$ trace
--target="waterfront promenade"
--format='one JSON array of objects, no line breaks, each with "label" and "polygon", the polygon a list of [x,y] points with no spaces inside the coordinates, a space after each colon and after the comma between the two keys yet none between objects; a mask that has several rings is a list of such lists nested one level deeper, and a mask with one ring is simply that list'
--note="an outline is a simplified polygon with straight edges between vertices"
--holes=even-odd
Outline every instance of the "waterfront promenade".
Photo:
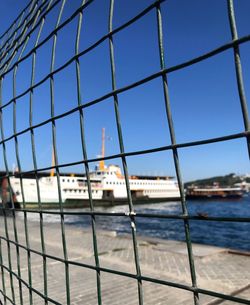
[{"label": "waterfront promenade", "polygon": [[[246,253],[230,251],[226,249],[194,244],[193,246],[198,287],[206,289],[250,299],[250,256]],[[187,285],[191,285],[191,282],[186,249],[186,245],[182,242],[170,241],[140,237],[138,241],[138,246],[142,275],[159,279]],[[132,241],[130,236],[117,236],[115,232],[102,231],[97,229],[99,258],[101,267],[136,274],[135,267]],[[101,272],[102,302],[107,305],[138,304],[137,283],[135,279],[104,272]],[[83,304],[88,305],[97,304],[96,287],[96,274],[95,270],[69,265],[70,279],[70,289],[71,305],[78,305]],[[72,226],[66,225],[66,236],[68,255],[68,259],[72,261],[91,265],[95,265],[94,253],[92,243],[92,234],[90,229],[83,229]],[[168,304],[175,305],[179,304],[184,305],[193,304],[193,292],[144,281],[142,281],[143,289],[144,304],[153,305]],[[48,296],[60,304],[66,304],[66,299],[64,263],[47,258]],[[63,253],[60,223],[45,223],[44,229],[45,235],[46,251],[48,255],[64,258]],[[31,253],[32,287],[43,293],[43,261],[40,255]],[[41,251],[41,244],[39,222],[29,220],[28,224],[29,230],[30,248],[37,251]],[[24,249],[20,249],[20,269],[22,278],[29,283],[27,253]],[[226,305],[237,304],[229,301],[218,302],[221,300],[205,295],[200,295],[201,305],[219,304]],[[24,221],[22,217],[17,217],[16,222],[17,226],[19,243],[25,245]],[[12,270],[18,274],[17,264],[16,247],[10,243]],[[9,266],[6,241],[2,240],[1,245],[4,265]],[[14,241],[13,218],[7,217],[9,238]],[[11,298],[10,279],[8,273],[4,272],[6,294]],[[15,304],[20,304],[18,281],[14,277],[15,295]],[[30,304],[28,289],[23,285],[23,304]],[[44,300],[33,292],[32,296],[34,305],[44,304]],[[1,236],[5,236],[4,225],[4,219],[1,215],[0,225]],[[0,277],[1,289],[3,289]],[[12,304],[8,300],[6,304]]]}]

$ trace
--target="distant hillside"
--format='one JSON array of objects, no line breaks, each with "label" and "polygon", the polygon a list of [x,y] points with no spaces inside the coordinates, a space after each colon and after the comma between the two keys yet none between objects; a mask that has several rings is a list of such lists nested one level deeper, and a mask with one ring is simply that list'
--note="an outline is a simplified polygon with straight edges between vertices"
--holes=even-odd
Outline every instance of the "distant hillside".
[{"label": "distant hillside", "polygon": [[192,181],[185,183],[185,187],[187,187],[193,184],[193,185],[200,186],[211,186],[215,183],[217,183],[221,186],[232,186],[236,183],[238,183],[244,181],[250,183],[250,178],[243,178],[240,176],[235,175],[234,173],[230,173],[230,174],[223,176],[217,176],[209,178],[197,180]]}]

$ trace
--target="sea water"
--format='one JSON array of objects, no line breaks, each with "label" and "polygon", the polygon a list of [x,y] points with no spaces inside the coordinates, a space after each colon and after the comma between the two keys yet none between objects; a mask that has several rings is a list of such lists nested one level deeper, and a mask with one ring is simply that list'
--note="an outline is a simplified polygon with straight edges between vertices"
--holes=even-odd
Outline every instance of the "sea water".
[{"label": "sea water", "polygon": [[[198,220],[189,220],[190,234],[192,242],[248,251],[250,251],[250,222],[234,222]],[[147,237],[185,241],[185,237],[184,224],[183,220],[170,219],[156,217],[159,215],[181,215],[182,211],[181,202],[168,202],[164,203],[135,205],[135,210],[137,214],[150,214],[152,217],[135,217],[137,235]],[[191,200],[187,201],[187,206],[189,215],[194,216],[201,215],[215,217],[250,217],[250,196],[239,199],[229,200]],[[128,212],[128,205],[103,208],[96,208],[96,211],[109,213],[109,216],[103,215],[99,215],[95,217],[96,226],[97,230],[105,230],[114,231],[118,234],[131,234],[131,223],[130,218],[126,215]],[[84,209],[68,210],[76,212],[74,215],[65,215],[64,219],[67,224],[74,226],[87,228],[91,226],[91,217],[88,215],[83,215],[77,214],[77,212],[88,211]],[[44,214],[44,222],[59,222],[61,218],[57,215],[49,214]],[[29,220],[39,221],[39,214],[29,213]],[[121,216],[114,215],[121,212]]]},{"label": "sea water", "polygon": [[[250,251],[250,222],[234,222],[198,220],[190,220],[189,223],[191,240],[195,243],[199,243],[235,249]],[[243,197],[245,198],[234,200],[191,200],[187,201],[187,206],[189,215],[194,216],[201,215],[213,217],[232,217],[236,218],[245,217],[250,217],[250,197]],[[153,217],[136,217],[136,226],[138,235],[184,241],[185,239],[185,234],[183,220],[179,220]],[[136,213],[149,213],[153,215],[180,215],[182,210],[180,202],[167,202],[165,203],[135,206]],[[106,217],[99,216],[96,221],[102,229],[107,229],[116,231],[119,233],[130,233],[129,219],[112,217],[112,221]],[[120,211],[118,206],[115,211]]]}]

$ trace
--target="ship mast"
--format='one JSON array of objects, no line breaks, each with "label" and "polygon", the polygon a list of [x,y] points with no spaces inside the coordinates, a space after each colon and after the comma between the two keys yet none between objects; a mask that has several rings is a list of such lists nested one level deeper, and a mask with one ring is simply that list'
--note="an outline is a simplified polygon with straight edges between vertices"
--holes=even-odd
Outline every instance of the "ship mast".
[{"label": "ship mast", "polygon": [[[56,166],[55,165],[55,157],[54,148],[52,148],[52,167]],[[50,175],[50,177],[53,177],[55,173],[55,169],[53,168],[51,168]]]},{"label": "ship mast", "polygon": [[[101,157],[104,158],[105,154],[105,128],[102,128],[102,146],[101,153]],[[99,170],[103,170],[105,169],[104,160],[101,160],[99,163]]]}]

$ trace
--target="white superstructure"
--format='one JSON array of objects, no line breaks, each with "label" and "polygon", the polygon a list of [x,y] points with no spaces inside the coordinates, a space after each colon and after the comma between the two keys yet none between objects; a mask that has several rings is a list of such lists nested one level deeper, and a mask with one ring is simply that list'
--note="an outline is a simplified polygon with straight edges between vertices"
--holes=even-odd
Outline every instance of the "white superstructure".
[{"label": "white superstructure", "polygon": [[[131,176],[129,179],[129,187],[133,198],[164,198],[168,199],[171,198],[176,199],[180,198],[180,194],[177,181],[170,177],[162,177]],[[125,178],[122,174],[119,166],[115,165],[109,165],[109,166],[91,173],[91,179],[95,179],[102,178],[102,187],[104,194],[105,198],[112,198],[116,199],[121,198],[127,198],[127,192]]]},{"label": "white superstructure", "polygon": [[[39,202],[38,197],[38,187],[39,185],[39,189],[40,197],[41,202],[59,202],[58,180],[56,176],[50,177],[43,177],[38,179],[38,185],[37,184],[36,179],[32,178],[23,178],[21,187],[21,178],[11,177],[10,182],[12,190],[17,202],[22,202],[24,201],[28,203],[30,202],[35,203]],[[60,194],[62,202],[64,202],[67,200],[75,200],[88,199],[89,197],[87,182],[85,177],[60,176]],[[93,179],[91,182],[91,190],[93,199],[102,199],[103,196],[102,183],[100,179]],[[22,194],[22,193],[24,193],[24,199]]]}]

